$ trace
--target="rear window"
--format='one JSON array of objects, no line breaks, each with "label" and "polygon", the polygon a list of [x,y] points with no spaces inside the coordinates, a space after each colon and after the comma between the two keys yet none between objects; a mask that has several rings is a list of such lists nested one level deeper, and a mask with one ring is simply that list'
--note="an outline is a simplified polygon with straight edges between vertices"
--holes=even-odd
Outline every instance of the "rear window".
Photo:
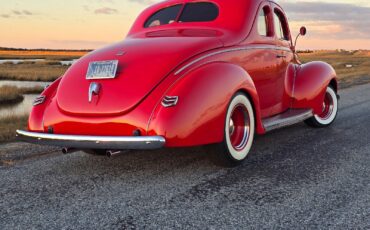
[{"label": "rear window", "polygon": [[182,12],[181,10],[183,5],[181,4],[165,8],[160,10],[155,13],[146,21],[144,26],[145,28],[163,25],[169,24],[175,22],[178,18],[178,22],[182,23],[189,22],[203,22],[212,21],[216,19],[219,15],[219,11],[218,7],[214,4],[209,2],[198,2],[194,3],[188,3],[184,6]]},{"label": "rear window", "polygon": [[146,22],[144,26],[145,28],[163,25],[172,23],[173,22],[177,19],[177,17],[179,14],[182,7],[182,4],[178,4],[180,5],[177,5],[162,9],[152,15]]},{"label": "rear window", "polygon": [[201,2],[197,3],[192,3],[186,4],[182,13],[179,19],[179,22],[203,22],[212,21],[216,19],[218,17],[219,11],[218,7],[214,4],[209,2]]}]

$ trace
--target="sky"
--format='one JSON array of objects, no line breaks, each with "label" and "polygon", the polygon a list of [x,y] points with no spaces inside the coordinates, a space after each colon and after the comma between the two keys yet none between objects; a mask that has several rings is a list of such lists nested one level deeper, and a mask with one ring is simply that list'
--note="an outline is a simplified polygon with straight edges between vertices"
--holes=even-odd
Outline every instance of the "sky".
[{"label": "sky", "polygon": [[[151,4],[160,0],[46,0],[0,0],[0,47],[31,48],[83,49],[95,49],[124,39],[132,24],[140,12]],[[308,30],[307,36],[299,40],[298,49],[370,49],[370,0],[276,0],[286,10],[293,36],[298,33],[300,26],[305,25]]]}]

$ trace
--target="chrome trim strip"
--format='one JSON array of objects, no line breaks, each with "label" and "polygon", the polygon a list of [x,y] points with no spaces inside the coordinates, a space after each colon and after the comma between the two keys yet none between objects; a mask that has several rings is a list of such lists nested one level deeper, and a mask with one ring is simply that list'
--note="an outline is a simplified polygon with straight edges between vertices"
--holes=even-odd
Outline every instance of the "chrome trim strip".
[{"label": "chrome trim strip", "polygon": [[96,136],[74,135],[70,135],[52,134],[32,132],[27,131],[17,130],[17,139],[27,142],[36,144],[56,146],[72,148],[83,149],[98,149],[121,150],[135,150],[156,149],[161,148],[165,145],[166,141],[164,137],[160,136],[125,136],[121,137],[115,136]]},{"label": "chrome trim strip", "polygon": [[247,46],[249,47],[239,47],[227,49],[222,50],[207,54],[192,61],[181,68],[177,71],[176,70],[175,75],[177,75],[189,67],[197,62],[198,62],[209,57],[224,53],[237,51],[250,50],[261,49],[276,50],[280,50],[289,52],[293,52],[289,49],[284,47],[275,47],[261,46],[257,46],[253,47]]},{"label": "chrome trim strip", "polygon": [[43,103],[44,103],[44,102],[46,98],[47,97],[43,95],[39,95],[41,96],[36,97],[33,102],[32,105],[35,106],[39,105]]},{"label": "chrome trim strip", "polygon": [[177,96],[165,96],[163,99],[161,105],[162,103],[162,106],[166,107],[164,108],[176,106],[179,100],[179,97]]},{"label": "chrome trim strip", "polygon": [[[266,132],[267,132],[284,127],[293,125],[295,124],[303,121],[314,116],[314,114],[312,110],[292,110],[282,114],[278,115],[274,117],[266,119],[263,122],[264,127]],[[290,113],[297,113],[295,114],[291,114],[290,116]]]}]

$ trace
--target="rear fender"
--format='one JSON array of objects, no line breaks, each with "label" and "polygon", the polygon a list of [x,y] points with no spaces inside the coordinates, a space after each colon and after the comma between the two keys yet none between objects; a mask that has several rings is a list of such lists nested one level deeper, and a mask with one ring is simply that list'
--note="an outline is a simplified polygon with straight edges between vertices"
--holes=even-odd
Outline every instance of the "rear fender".
[{"label": "rear fender", "polygon": [[61,79],[63,78],[61,77],[60,77],[44,90],[40,95],[45,96],[45,101],[41,104],[33,107],[30,113],[30,114],[28,122],[28,129],[29,131],[40,132],[44,132],[43,121],[44,116],[44,112],[46,108],[51,102],[52,99],[55,95]]},{"label": "rear fender", "polygon": [[312,108],[315,114],[318,114],[322,112],[322,105],[325,96],[326,90],[329,85],[333,85],[334,88],[337,89],[337,83],[335,70],[328,64],[324,62],[311,62],[298,67],[296,78],[294,86],[294,97],[293,108]]},{"label": "rear fender", "polygon": [[252,80],[246,71],[238,66],[229,63],[221,62],[213,62],[202,66],[186,74],[172,85],[163,96],[178,96],[179,100],[177,105],[172,107],[166,108],[159,103],[154,110],[153,115],[149,121],[148,130],[148,135],[163,135],[166,139],[166,144],[168,147],[187,146],[191,146],[223,142],[224,136],[224,126],[227,107],[230,100],[235,93],[239,91],[245,92],[250,98],[254,106],[257,126],[262,133],[263,129],[260,117],[259,102],[256,90]]}]

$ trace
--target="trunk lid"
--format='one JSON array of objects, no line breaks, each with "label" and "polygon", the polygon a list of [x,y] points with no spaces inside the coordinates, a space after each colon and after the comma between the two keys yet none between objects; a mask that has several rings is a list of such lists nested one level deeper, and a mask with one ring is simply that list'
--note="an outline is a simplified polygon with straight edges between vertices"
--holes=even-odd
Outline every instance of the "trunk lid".
[{"label": "trunk lid", "polygon": [[[158,85],[171,71],[180,64],[193,56],[211,49],[221,47],[222,43],[215,37],[159,37],[131,38],[111,46],[93,52],[82,58],[69,68],[63,77],[59,86],[56,97],[59,108],[66,113],[85,115],[112,115],[124,113],[132,109],[150,93],[152,89]],[[118,60],[118,67],[115,79],[101,79],[87,80],[86,76],[88,68],[90,62],[97,61],[105,61],[108,60]],[[89,88],[92,81],[101,85],[99,94],[89,103]]]}]

